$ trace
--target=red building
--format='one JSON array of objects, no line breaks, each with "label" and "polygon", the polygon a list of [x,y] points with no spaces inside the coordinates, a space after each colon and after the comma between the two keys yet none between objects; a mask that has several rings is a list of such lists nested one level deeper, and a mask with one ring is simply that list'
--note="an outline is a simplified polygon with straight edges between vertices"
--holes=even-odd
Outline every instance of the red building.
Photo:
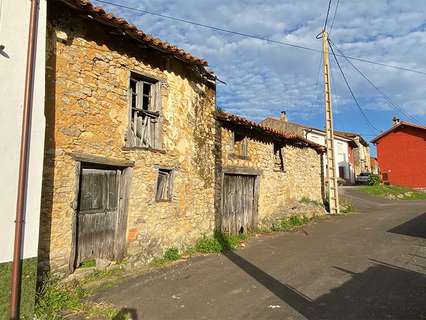
[{"label": "red building", "polygon": [[377,145],[377,156],[383,181],[390,184],[410,187],[415,188],[426,188],[426,127],[402,121],[394,118],[394,123],[393,127],[376,137],[371,141]]}]

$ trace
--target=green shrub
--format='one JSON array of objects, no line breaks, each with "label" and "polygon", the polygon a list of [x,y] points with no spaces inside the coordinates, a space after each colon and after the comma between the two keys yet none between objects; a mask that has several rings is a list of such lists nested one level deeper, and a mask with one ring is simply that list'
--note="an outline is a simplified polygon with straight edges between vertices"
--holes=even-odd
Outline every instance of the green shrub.
[{"label": "green shrub", "polygon": [[179,259],[181,255],[180,254],[178,249],[174,247],[167,249],[165,253],[164,254],[164,259],[168,260],[169,261],[174,261]]},{"label": "green shrub", "polygon": [[371,174],[369,177],[368,182],[368,184],[372,186],[376,186],[381,184],[381,181],[380,176],[375,174]]},{"label": "green shrub", "polygon": [[195,245],[195,251],[202,253],[217,253],[225,251],[235,249],[243,241],[247,239],[247,235],[243,234],[235,235],[227,235],[220,232],[216,231],[212,237],[204,236],[197,241]]}]

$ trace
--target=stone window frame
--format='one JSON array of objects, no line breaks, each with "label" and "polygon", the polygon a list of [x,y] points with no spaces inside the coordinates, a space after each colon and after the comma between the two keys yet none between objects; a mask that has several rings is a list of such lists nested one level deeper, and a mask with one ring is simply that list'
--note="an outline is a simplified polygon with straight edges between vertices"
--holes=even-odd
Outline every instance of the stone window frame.
[{"label": "stone window frame", "polygon": [[[163,123],[162,88],[166,82],[165,78],[138,70],[132,70],[134,69],[128,71],[128,124],[126,129],[124,150],[147,150],[165,153],[163,146]],[[155,140],[155,145],[143,145],[134,142],[135,136],[132,127],[132,122],[133,118],[132,113],[133,112],[132,105],[132,97],[131,84],[132,78],[138,78],[142,81],[147,82],[153,82],[155,98],[155,113],[158,114],[156,126],[154,130]]]},{"label": "stone window frame", "polygon": [[[156,169],[157,172],[155,185],[154,192],[154,198],[155,202],[173,202],[174,186],[175,176],[176,172],[175,168],[162,166],[157,166]],[[160,179],[161,172],[168,173],[169,177],[168,178],[167,195],[167,199],[163,199],[158,197],[158,190]]]},{"label": "stone window frame", "polygon": [[[247,135],[242,134],[235,131],[232,131],[232,137],[231,135],[232,143],[232,150],[231,154],[233,158],[235,158],[245,160],[249,160],[249,139]],[[236,141],[237,136],[242,139]],[[240,146],[237,146],[237,143],[241,143]]]}]

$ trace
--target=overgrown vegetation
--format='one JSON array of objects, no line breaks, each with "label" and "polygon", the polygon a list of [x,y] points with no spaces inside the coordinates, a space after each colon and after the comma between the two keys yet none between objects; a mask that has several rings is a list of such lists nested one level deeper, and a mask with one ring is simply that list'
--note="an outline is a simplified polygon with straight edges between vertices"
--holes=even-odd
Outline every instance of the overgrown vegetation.
[{"label": "overgrown vegetation", "polygon": [[308,217],[301,215],[296,215],[289,218],[279,220],[272,225],[272,231],[289,231],[294,230],[294,229],[303,225],[307,224],[310,220]]},{"label": "overgrown vegetation", "polygon": [[154,259],[151,263],[152,266],[157,267],[161,266],[169,262],[174,261],[175,261],[181,258],[181,254],[177,248],[173,247],[168,249],[167,249],[164,254],[163,257]]},{"label": "overgrown vegetation", "polygon": [[82,268],[87,268],[96,267],[96,259],[91,259],[89,260],[83,261],[80,266]]},{"label": "overgrown vegetation", "polygon": [[[32,319],[36,293],[37,260],[37,258],[31,258],[29,259],[25,259],[22,263],[21,292],[21,301],[20,305],[21,319]],[[11,282],[11,271],[12,263],[10,262],[0,264],[0,319],[6,319],[9,311],[10,288]]]},{"label": "overgrown vegetation", "polygon": [[213,236],[204,236],[197,241],[194,248],[196,252],[205,254],[208,253],[216,253],[223,252],[229,250],[233,250],[239,246],[245,239],[246,241],[249,236],[245,234],[231,235],[224,234],[220,232],[215,232]]},{"label": "overgrown vegetation", "polygon": [[372,195],[385,197],[389,199],[412,200],[417,200],[426,199],[426,193],[408,188],[399,186],[389,185],[376,185],[372,186],[367,186],[359,187],[358,190]]},{"label": "overgrown vegetation", "polygon": [[35,310],[35,314],[38,320],[51,320],[62,319],[66,316],[74,315],[90,319],[92,318],[101,319],[112,319],[123,320],[128,319],[128,316],[114,306],[106,303],[94,303],[87,298],[94,292],[83,285],[103,277],[111,276],[111,272],[95,272],[88,277],[80,281],[75,280],[68,283],[64,283],[51,278],[45,279],[37,295]]},{"label": "overgrown vegetation", "polygon": [[380,176],[375,174],[372,174],[369,176],[368,183],[371,186],[377,186],[381,184],[381,180]]}]

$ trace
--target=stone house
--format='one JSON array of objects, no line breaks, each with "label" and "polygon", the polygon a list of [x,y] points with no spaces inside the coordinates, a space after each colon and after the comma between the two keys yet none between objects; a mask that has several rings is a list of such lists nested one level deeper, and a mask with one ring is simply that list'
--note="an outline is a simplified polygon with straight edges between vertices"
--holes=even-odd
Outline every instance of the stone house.
[{"label": "stone house", "polygon": [[[335,147],[336,175],[340,178],[344,180],[346,184],[354,184],[356,176],[363,172],[371,172],[370,155],[369,143],[360,135],[356,133],[334,130]],[[270,117],[264,119],[261,123],[266,126],[279,130],[284,130],[305,138],[311,141],[325,146],[325,131],[320,129],[289,121],[286,112],[281,112],[280,118]],[[325,156],[323,165],[327,166],[327,160]]]},{"label": "stone house", "polygon": [[286,214],[303,199],[319,203],[323,202],[323,160],[324,147],[286,131],[277,131],[235,115],[219,112],[216,116],[220,125],[217,134],[217,139],[220,146],[217,157],[217,181],[218,199],[217,203],[219,214],[217,223],[223,231],[236,233],[255,228],[264,221],[274,217],[282,217]]},{"label": "stone house", "polygon": [[75,269],[83,260],[91,258],[120,259],[128,254],[144,262],[172,246],[181,248],[214,229],[214,200],[215,78],[207,68],[207,63],[178,48],[146,34],[132,25],[83,0],[50,1],[48,8],[46,80],[46,136],[41,208],[41,230],[39,244],[41,268],[66,273]]},{"label": "stone house", "polygon": [[239,117],[216,112],[216,95],[215,76],[207,69],[207,63],[167,43],[147,35],[126,22],[83,0],[62,0],[49,3],[47,21],[46,97],[46,134],[41,209],[41,227],[39,251],[41,269],[64,274],[71,272],[87,259],[119,260],[128,255],[130,261],[143,264],[171,247],[184,248],[205,234],[212,234],[215,229],[236,233],[253,229],[266,218],[285,214],[290,204],[305,197],[321,203],[323,192],[322,160],[323,147],[291,133],[279,132]]}]

